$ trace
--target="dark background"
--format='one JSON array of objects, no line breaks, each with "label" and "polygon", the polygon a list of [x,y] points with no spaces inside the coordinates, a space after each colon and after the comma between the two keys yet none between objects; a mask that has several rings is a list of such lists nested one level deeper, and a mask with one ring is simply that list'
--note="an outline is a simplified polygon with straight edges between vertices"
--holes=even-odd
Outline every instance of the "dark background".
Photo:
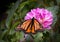
[{"label": "dark background", "polygon": [[8,7],[10,4],[10,3],[15,2],[17,1],[15,0],[0,0],[0,21],[3,21],[1,20],[6,19],[7,15],[5,12],[7,11]]}]

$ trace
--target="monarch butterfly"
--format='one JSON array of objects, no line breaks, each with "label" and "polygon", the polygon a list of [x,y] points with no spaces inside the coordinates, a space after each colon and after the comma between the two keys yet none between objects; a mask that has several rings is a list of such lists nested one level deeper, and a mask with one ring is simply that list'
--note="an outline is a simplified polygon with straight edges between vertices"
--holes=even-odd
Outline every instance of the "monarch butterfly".
[{"label": "monarch butterfly", "polygon": [[33,19],[27,20],[24,22],[23,23],[21,26],[21,29],[26,33],[30,33],[35,34],[37,31],[42,29],[41,26],[41,25],[35,18],[31,18]]}]

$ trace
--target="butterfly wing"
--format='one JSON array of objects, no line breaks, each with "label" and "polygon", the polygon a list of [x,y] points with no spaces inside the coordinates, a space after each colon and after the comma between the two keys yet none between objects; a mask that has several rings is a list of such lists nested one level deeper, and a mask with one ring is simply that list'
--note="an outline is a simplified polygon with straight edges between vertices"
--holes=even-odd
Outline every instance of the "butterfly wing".
[{"label": "butterfly wing", "polygon": [[26,33],[30,33],[31,31],[31,23],[27,29],[26,28]]},{"label": "butterfly wing", "polygon": [[42,29],[40,23],[36,20],[34,20],[35,31],[41,30]]},{"label": "butterfly wing", "polygon": [[21,25],[21,29],[23,29],[25,33],[35,33],[34,26],[33,24],[32,26],[32,20],[27,20]]},{"label": "butterfly wing", "polygon": [[35,26],[33,24],[32,28],[31,33],[36,33],[35,30]]},{"label": "butterfly wing", "polygon": [[34,33],[32,34],[37,33],[35,32],[42,29],[40,24],[37,20],[34,19],[33,23],[34,22],[32,26],[32,21],[26,31],[28,33]]},{"label": "butterfly wing", "polygon": [[34,25],[30,24],[26,31],[26,33],[35,33],[35,29]]},{"label": "butterfly wing", "polygon": [[33,22],[33,26],[32,24],[32,20],[28,20],[24,22],[21,26],[21,30],[22,28],[25,32],[26,33],[34,33],[32,34],[37,33],[35,32],[41,29],[42,29],[41,26],[38,21],[34,19]]},{"label": "butterfly wing", "polygon": [[31,22],[31,20],[27,20],[21,25],[21,29],[26,30],[30,24]]}]

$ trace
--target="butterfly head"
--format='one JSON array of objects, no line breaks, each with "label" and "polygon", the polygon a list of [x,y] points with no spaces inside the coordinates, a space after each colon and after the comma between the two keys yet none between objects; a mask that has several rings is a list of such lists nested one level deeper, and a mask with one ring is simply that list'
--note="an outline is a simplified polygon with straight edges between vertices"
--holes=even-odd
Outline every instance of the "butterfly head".
[{"label": "butterfly head", "polygon": [[32,21],[35,19],[33,16]]}]

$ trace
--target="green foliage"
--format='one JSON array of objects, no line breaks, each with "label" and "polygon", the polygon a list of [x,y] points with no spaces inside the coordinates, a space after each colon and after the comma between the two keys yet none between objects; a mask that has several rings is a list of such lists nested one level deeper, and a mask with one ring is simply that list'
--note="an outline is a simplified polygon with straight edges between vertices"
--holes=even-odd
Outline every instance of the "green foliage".
[{"label": "green foliage", "polygon": [[[59,11],[59,14],[60,14],[59,9],[60,6],[59,6],[60,5],[59,3],[60,3],[60,1],[59,0],[18,0],[13,5],[11,5],[11,8],[6,11],[7,14],[8,14],[7,19],[5,21],[3,21],[0,23],[0,42],[19,42],[22,39],[23,40],[23,37],[25,41],[29,41],[29,40],[32,40],[30,39],[30,36],[28,36],[28,38],[25,40],[24,36],[25,34],[21,31],[20,30],[16,30],[18,25],[24,21],[24,17],[28,11],[30,11],[31,9],[33,9],[33,8],[37,8],[38,6],[39,8],[45,8],[47,9],[53,13],[53,16],[54,16],[54,21],[52,25],[52,27],[55,27],[54,25],[58,19],[57,17],[57,15]],[[53,30],[54,28],[52,30],[49,31],[49,30],[47,30],[43,32],[39,32],[37,34],[32,35],[34,38],[33,40],[34,42],[60,42],[60,33],[58,32]],[[58,27],[58,28],[56,27],[59,30],[60,27]],[[57,4],[56,6],[55,4]],[[58,2],[56,3],[56,2]],[[59,15],[60,16],[60,15]],[[57,25],[57,24],[56,24]],[[59,25],[60,26],[60,25]]]},{"label": "green foliage", "polygon": [[41,37],[43,37],[43,33],[37,33],[35,36],[34,42],[42,42],[43,38]]},{"label": "green foliage", "polygon": [[53,6],[48,8],[47,9],[52,12],[54,20],[52,21],[54,21],[52,25],[52,26],[56,23],[57,19],[57,15],[56,14],[58,13],[59,7],[57,6]]},{"label": "green foliage", "polygon": [[14,6],[9,10],[7,11],[8,15],[8,17],[6,21],[6,25],[9,29],[9,25],[12,19],[13,15],[17,8],[20,2],[21,1],[18,1],[14,4],[16,5],[12,5]]}]

